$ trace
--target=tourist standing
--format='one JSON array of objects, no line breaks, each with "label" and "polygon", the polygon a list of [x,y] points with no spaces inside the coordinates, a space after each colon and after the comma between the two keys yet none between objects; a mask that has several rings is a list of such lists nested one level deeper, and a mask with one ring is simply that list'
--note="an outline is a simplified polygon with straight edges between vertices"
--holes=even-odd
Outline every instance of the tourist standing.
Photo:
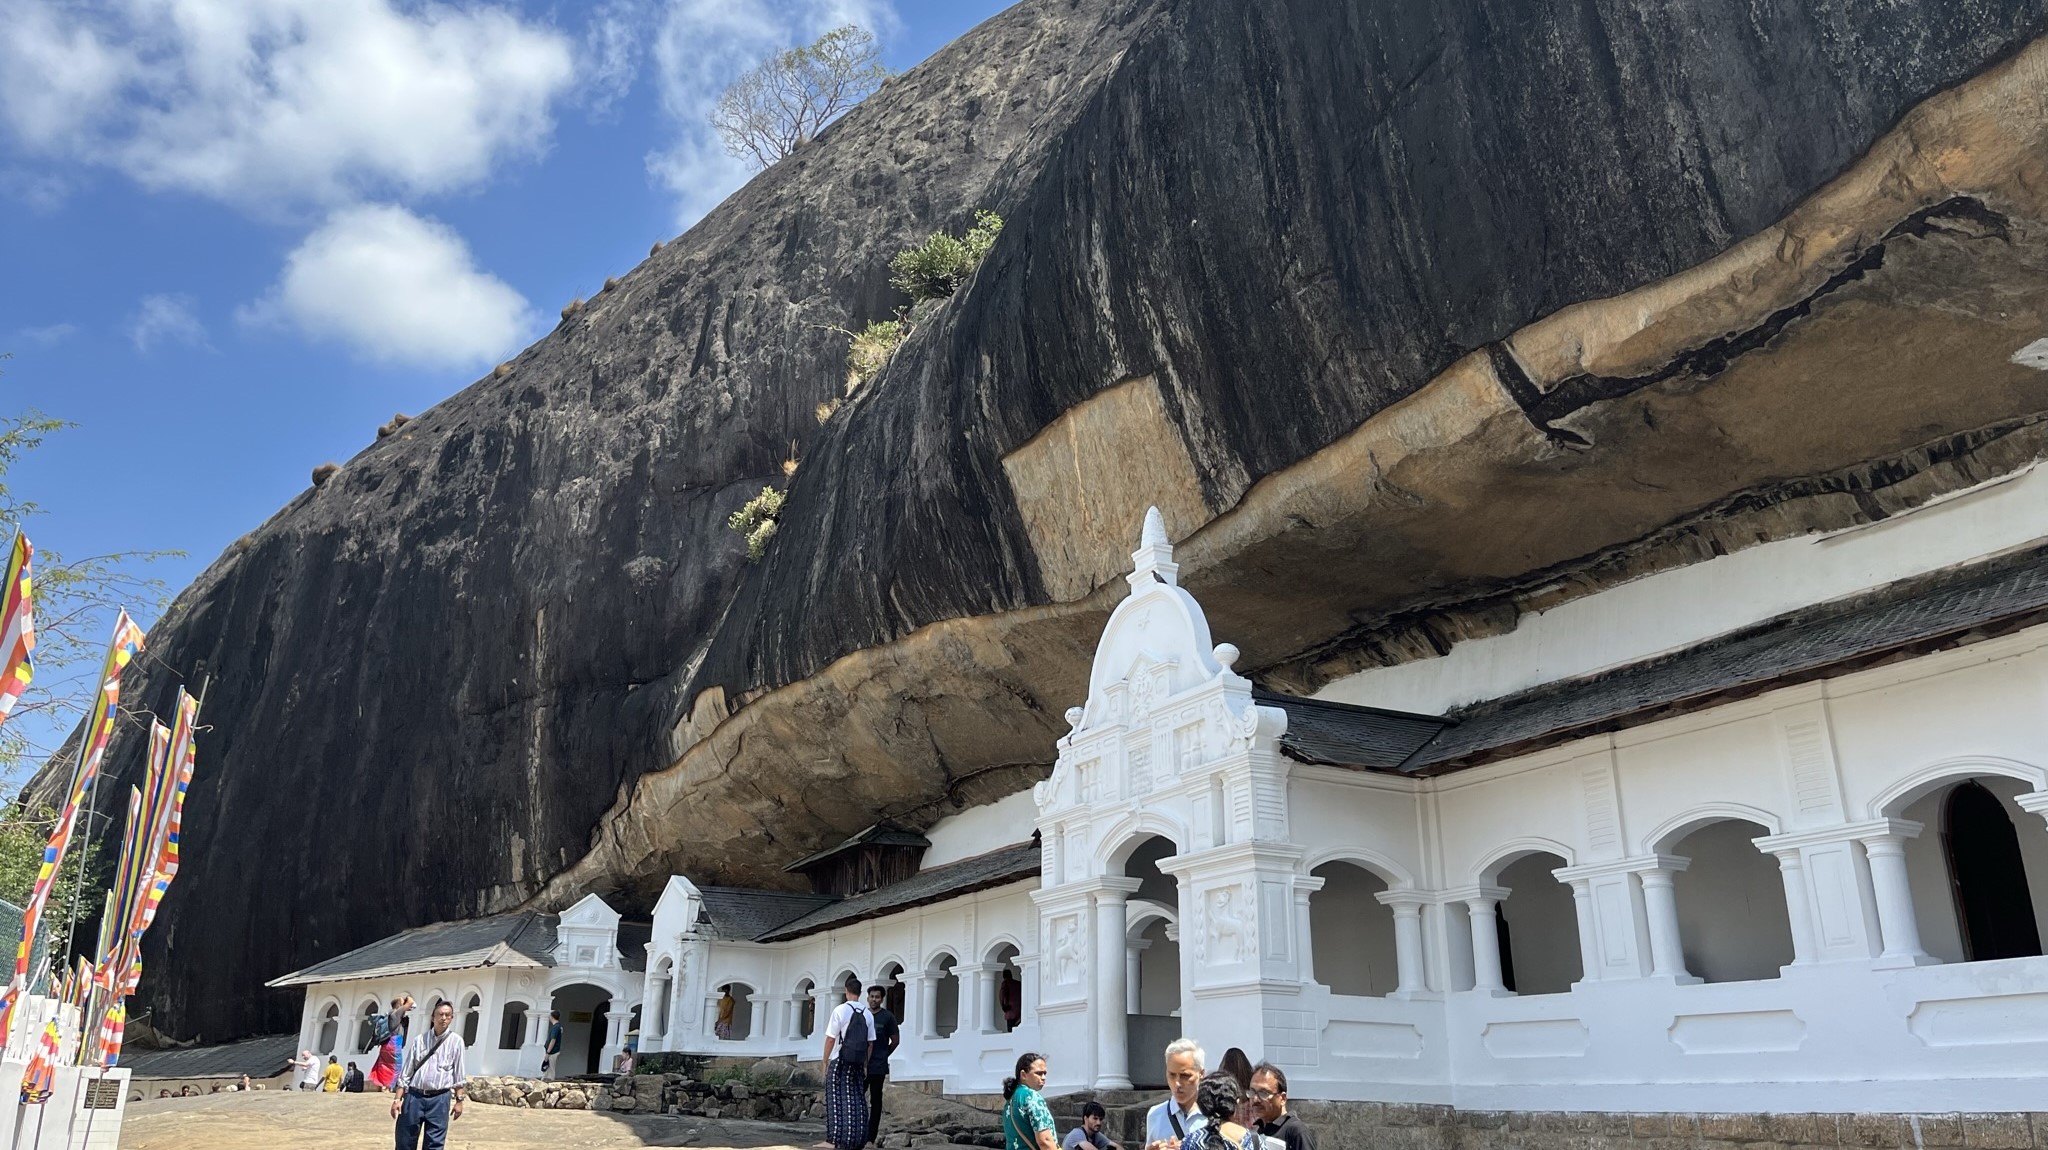
[{"label": "tourist standing", "polygon": [[1048,1074],[1045,1059],[1036,1053],[1026,1052],[1017,1059],[1014,1077],[1004,1080],[1002,1122],[1006,1150],[1059,1150],[1052,1116],[1041,1094]]},{"label": "tourist standing", "polygon": [[550,1080],[556,1076],[563,1038],[563,1027],[559,1010],[550,1010],[549,1021],[542,1065],[542,1077]]},{"label": "tourist standing", "polygon": [[310,1050],[302,1050],[297,1058],[290,1063],[296,1070],[298,1088],[302,1091],[311,1091],[317,1089],[319,1082],[320,1068],[317,1060]]},{"label": "tourist standing", "polygon": [[717,1016],[714,1026],[715,1036],[722,1041],[730,1039],[733,1028],[733,1021],[736,1005],[736,1001],[732,993],[730,983],[721,988],[721,995],[717,1008]]},{"label": "tourist standing", "polygon": [[872,1023],[860,999],[860,984],[850,977],[844,986],[845,1001],[836,1007],[828,1020],[822,1055],[826,1070],[826,1137],[837,1150],[856,1150],[863,1145],[867,1132],[866,1068],[871,1046]]},{"label": "tourist standing", "polygon": [[866,1144],[879,1144],[879,1131],[883,1111],[884,1091],[889,1073],[889,1058],[900,1042],[900,1027],[892,1012],[886,1009],[886,987],[875,985],[867,989],[868,1016],[873,1024],[866,1073],[866,1083],[868,1110]]},{"label": "tourist standing", "polygon": [[1108,1138],[1103,1129],[1106,1119],[1106,1110],[1100,1103],[1092,1100],[1084,1103],[1081,1125],[1070,1131],[1062,1143],[1062,1150],[1121,1150],[1120,1144]]},{"label": "tourist standing", "polygon": [[1235,1076],[1223,1069],[1205,1076],[1197,1087],[1198,1108],[1208,1121],[1202,1128],[1191,1133],[1183,1144],[1182,1150],[1262,1150],[1262,1141],[1256,1131],[1236,1121],[1235,1116],[1245,1101]]},{"label": "tourist standing", "polygon": [[462,1116],[466,1091],[463,1039],[452,1030],[454,1006],[443,1000],[432,1009],[430,1029],[410,1041],[400,1066],[396,1096],[391,1103],[391,1115],[396,1121],[396,1150],[443,1150],[449,1121]]},{"label": "tourist standing", "polygon": [[338,1093],[343,1075],[343,1071],[336,1056],[330,1055],[322,1077],[322,1092],[329,1093]]},{"label": "tourist standing", "polygon": [[1015,971],[1006,966],[1003,970],[999,986],[998,1003],[1004,1022],[1005,1032],[1014,1031],[1021,1021],[1021,997],[1022,985]]},{"label": "tourist standing", "polygon": [[1252,1097],[1259,1110],[1257,1130],[1264,1139],[1277,1141],[1283,1150],[1316,1150],[1312,1131],[1295,1116],[1288,1112],[1286,1075],[1282,1069],[1270,1062],[1261,1062],[1254,1069],[1252,1075]]},{"label": "tourist standing", "polygon": [[1146,1133],[1148,1150],[1175,1150],[1186,1139],[1209,1121],[1197,1105],[1199,1088],[1206,1070],[1206,1056],[1201,1046],[1192,1039],[1181,1037],[1165,1047],[1165,1069],[1170,1091],[1170,1097],[1147,1112]]},{"label": "tourist standing", "polygon": [[1251,1096],[1251,1087],[1253,1068],[1249,1058],[1241,1048],[1231,1047],[1226,1050],[1218,1068],[1220,1072],[1228,1073],[1237,1083],[1240,1102],[1237,1112],[1230,1119],[1242,1128],[1254,1128],[1258,1120],[1258,1113]]}]

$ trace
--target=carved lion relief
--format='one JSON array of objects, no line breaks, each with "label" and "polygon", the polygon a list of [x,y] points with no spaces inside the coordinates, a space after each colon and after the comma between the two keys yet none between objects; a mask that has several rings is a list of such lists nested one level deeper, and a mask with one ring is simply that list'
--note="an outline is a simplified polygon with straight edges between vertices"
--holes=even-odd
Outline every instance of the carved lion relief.
[{"label": "carved lion relief", "polygon": [[1065,986],[1078,985],[1082,979],[1086,962],[1086,939],[1078,916],[1066,915],[1055,919],[1051,926],[1054,980],[1056,985]]},{"label": "carved lion relief", "polygon": [[1202,930],[1197,937],[1197,960],[1204,965],[1228,965],[1247,961],[1256,951],[1256,915],[1248,889],[1240,883],[1208,890],[1204,898]]}]

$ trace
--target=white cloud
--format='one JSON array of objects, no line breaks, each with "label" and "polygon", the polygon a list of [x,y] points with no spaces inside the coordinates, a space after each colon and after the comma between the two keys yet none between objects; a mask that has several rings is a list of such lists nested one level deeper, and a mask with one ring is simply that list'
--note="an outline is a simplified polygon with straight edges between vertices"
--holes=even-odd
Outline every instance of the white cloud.
[{"label": "white cloud", "polygon": [[630,91],[639,71],[648,35],[656,24],[657,10],[654,0],[606,0],[594,10],[586,29],[578,64],[582,103],[593,116],[602,116]]},{"label": "white cloud", "polygon": [[450,227],[390,204],[363,204],[337,210],[289,255],[279,282],[265,298],[241,310],[238,317],[249,324],[289,326],[313,337],[342,341],[367,359],[392,363],[452,367],[488,363],[517,348],[533,332],[533,315],[526,300],[506,283],[477,268],[464,241]]},{"label": "white cloud", "polygon": [[67,322],[60,322],[47,325],[19,329],[18,335],[29,342],[44,346],[50,346],[63,341],[78,332],[78,325]]},{"label": "white cloud", "polygon": [[143,298],[129,328],[130,340],[138,350],[146,353],[165,343],[177,343],[202,347],[209,346],[206,328],[197,317],[195,301],[189,295],[173,293],[147,295]]},{"label": "white cloud", "polygon": [[648,172],[676,197],[678,227],[688,228],[751,176],[749,166],[727,155],[706,119],[722,91],[740,73],[773,52],[806,42],[843,24],[858,24],[882,37],[901,26],[891,0],[759,0],[741,5],[724,0],[668,0],[653,46],[662,107],[675,134],[672,144],[647,156]]},{"label": "white cloud", "polygon": [[89,6],[38,0],[0,0],[0,119],[30,153],[114,166],[150,187],[180,189],[271,211],[286,203],[342,203],[365,194],[424,194],[475,185],[503,158],[539,151],[552,130],[550,106],[573,81],[573,52],[567,37],[495,5],[400,4],[397,0],[114,0]]}]

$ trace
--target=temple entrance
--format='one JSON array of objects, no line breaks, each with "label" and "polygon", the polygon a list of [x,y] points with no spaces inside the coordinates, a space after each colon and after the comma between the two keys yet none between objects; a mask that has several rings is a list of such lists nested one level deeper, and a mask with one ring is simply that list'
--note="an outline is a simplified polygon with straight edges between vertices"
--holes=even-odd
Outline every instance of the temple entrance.
[{"label": "temple entrance", "polygon": [[597,1074],[608,1023],[605,1016],[610,1008],[610,993],[603,988],[588,984],[573,984],[560,988],[553,996],[551,1009],[559,1012],[562,1029],[562,1044],[554,1069],[554,1077],[561,1078],[582,1074]]},{"label": "temple entrance", "polygon": [[1165,1045],[1181,1035],[1181,959],[1175,924],[1178,920],[1178,880],[1160,871],[1158,863],[1178,852],[1171,840],[1155,836],[1140,843],[1126,859],[1122,873],[1141,882],[1126,904],[1127,929],[1126,1001],[1129,1073],[1135,1089],[1153,1089],[1165,1087],[1162,1053]]}]

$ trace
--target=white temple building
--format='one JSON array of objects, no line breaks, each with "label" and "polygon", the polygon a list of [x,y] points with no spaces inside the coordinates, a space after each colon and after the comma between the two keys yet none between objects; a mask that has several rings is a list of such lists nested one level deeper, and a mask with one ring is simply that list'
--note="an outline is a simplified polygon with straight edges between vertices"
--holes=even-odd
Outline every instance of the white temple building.
[{"label": "white temple building", "polygon": [[884,822],[791,868],[812,878],[814,894],[732,890],[672,877],[648,924],[628,925],[593,895],[558,917],[530,912],[409,932],[273,982],[307,989],[301,1045],[354,1057],[365,1004],[400,991],[455,1001],[480,1072],[536,1073],[548,1007],[569,1019],[568,1071],[606,1067],[616,1049],[816,1058],[819,1024],[845,978],[888,984],[906,1036],[893,1073],[966,1092],[992,1089],[1026,1048],[1047,1054],[1054,1091],[1158,1084],[1160,1046],[1180,1033],[1286,1066],[1294,1098],[1433,1101],[1478,1109],[1649,1111],[1984,1111],[2037,1109],[2048,1062],[2048,820],[2048,476],[2036,470],[1871,526],[1759,546],[1586,596],[1428,660],[1361,672],[1306,700],[1257,691],[1186,589],[1154,512],[1049,776],[1033,790],[944,820],[920,834]]}]

